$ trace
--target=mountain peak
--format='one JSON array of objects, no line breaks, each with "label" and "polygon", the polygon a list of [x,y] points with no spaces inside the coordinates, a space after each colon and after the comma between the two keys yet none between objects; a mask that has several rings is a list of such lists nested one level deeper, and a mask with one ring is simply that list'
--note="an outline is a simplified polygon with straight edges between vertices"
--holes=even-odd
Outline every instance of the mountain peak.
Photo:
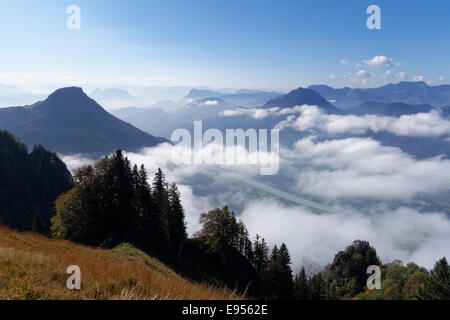
[{"label": "mountain peak", "polygon": [[329,113],[340,113],[340,110],[333,106],[316,91],[308,88],[300,87],[279,98],[270,101],[265,105],[263,106],[264,108],[273,107],[290,108],[295,106],[304,105],[315,105],[323,109]]},{"label": "mountain peak", "polygon": [[64,95],[79,96],[86,96],[86,95],[81,87],[71,86],[73,87],[66,87],[55,90],[49,97],[56,96]]},{"label": "mountain peak", "polygon": [[[101,106],[92,99],[84,92],[82,88],[73,86],[74,87],[67,87],[58,89],[48,96],[46,100],[40,103],[36,104],[35,107],[41,110],[45,110],[51,112],[65,112],[66,116],[68,117],[72,116],[76,113],[91,112],[102,113],[106,112]],[[77,115],[81,117],[81,114]]]},{"label": "mountain peak", "polygon": [[152,136],[115,117],[102,108],[99,104],[85,94],[80,87],[68,87],[56,90],[45,100],[36,103],[29,108],[8,108],[0,109],[0,127],[15,133],[26,145],[31,146],[40,144],[59,153],[68,154],[76,153],[97,155],[111,152],[118,149],[130,151],[136,151],[144,147],[150,147],[168,140]]},{"label": "mountain peak", "polygon": [[46,102],[57,103],[62,103],[78,101],[87,99],[88,97],[84,92],[82,88],[78,87],[64,87],[66,88],[62,88],[58,89],[51,94],[50,94],[46,100]]}]

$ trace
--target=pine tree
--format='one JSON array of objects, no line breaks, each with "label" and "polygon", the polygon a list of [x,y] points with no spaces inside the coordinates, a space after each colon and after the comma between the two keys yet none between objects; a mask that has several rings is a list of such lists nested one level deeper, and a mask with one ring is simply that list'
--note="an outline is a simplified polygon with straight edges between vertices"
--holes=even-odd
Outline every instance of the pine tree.
[{"label": "pine tree", "polygon": [[180,194],[178,190],[177,186],[174,182],[169,188],[168,197],[169,206],[168,211],[168,223],[169,235],[172,249],[176,252],[178,252],[184,240],[187,238],[184,212],[181,202],[180,198]]},{"label": "pine tree", "polygon": [[261,277],[263,280],[263,295],[269,299],[282,299],[284,300],[293,298],[293,282],[291,264],[291,259],[286,245],[283,243],[280,247],[280,249],[275,245],[272,251],[270,259],[267,262]]},{"label": "pine tree", "polygon": [[264,237],[260,242],[260,236],[256,234],[256,238],[253,245],[254,259],[253,263],[255,268],[260,275],[261,275],[263,271],[266,266],[268,259],[268,255],[269,249],[266,243]]},{"label": "pine tree", "polygon": [[160,249],[167,250],[170,246],[169,237],[168,214],[169,207],[168,198],[168,189],[164,174],[161,168],[158,169],[153,180],[152,189],[152,196],[154,208],[153,207],[153,212],[155,224],[155,229],[156,227],[154,238],[158,241],[157,245]]},{"label": "pine tree", "polygon": [[306,274],[305,268],[302,266],[300,273],[296,276],[294,283],[294,298],[300,300],[304,300],[308,299],[308,280]]},{"label": "pine tree", "polygon": [[308,295],[310,300],[323,300],[325,297],[325,282],[321,273],[320,272],[316,274],[308,281]]},{"label": "pine tree", "polygon": [[423,284],[418,290],[416,296],[419,300],[450,300],[450,267],[445,257],[444,257],[438,261],[437,261],[434,267],[431,271],[429,276],[425,279]]},{"label": "pine tree", "polygon": [[287,299],[291,299],[293,295],[293,278],[291,266],[291,258],[287,247],[285,243],[282,243],[279,250],[278,249],[276,260],[280,265],[283,272],[280,280],[282,284],[282,291],[280,294],[282,298]]},{"label": "pine tree", "polygon": [[107,213],[110,217],[111,226],[109,239],[105,241],[113,245],[125,239],[134,237],[134,226],[133,213],[135,208],[134,205],[133,180],[133,176],[129,160],[123,156],[122,150],[117,150],[108,163],[108,170],[106,175],[100,179],[103,184],[103,189],[111,202],[106,203],[107,209]]},{"label": "pine tree", "polygon": [[141,232],[151,239],[154,240],[153,238],[159,233],[157,232],[158,226],[158,221],[155,216],[153,198],[152,200],[151,189],[147,180],[148,179],[147,172],[143,164],[139,170],[135,167],[133,171],[133,174],[135,182],[134,181],[135,186],[134,186],[136,202],[136,216],[137,224]]},{"label": "pine tree", "polygon": [[276,261],[278,256],[278,249],[277,245],[275,245],[272,250],[271,254],[270,259]]}]

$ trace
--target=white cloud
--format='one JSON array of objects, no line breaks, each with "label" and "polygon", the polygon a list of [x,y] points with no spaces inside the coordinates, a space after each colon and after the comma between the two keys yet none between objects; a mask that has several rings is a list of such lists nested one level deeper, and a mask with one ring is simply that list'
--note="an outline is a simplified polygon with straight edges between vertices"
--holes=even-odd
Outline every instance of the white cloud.
[{"label": "white cloud", "polygon": [[390,67],[399,66],[399,63],[393,61],[393,59],[388,58],[385,56],[376,56],[371,59],[365,60],[362,62],[365,64],[372,67]]},{"label": "white cloud", "polygon": [[424,79],[424,77],[419,75],[420,76],[416,76],[412,79],[414,79],[414,81],[418,82],[419,81],[423,81]]},{"label": "white cloud", "polygon": [[383,79],[385,79],[393,76],[393,74],[391,70],[386,70],[382,76]]},{"label": "white cloud", "polygon": [[396,77],[403,80],[406,79],[408,79],[408,74],[407,76],[406,72],[400,72],[396,74],[393,75]]},{"label": "white cloud", "polygon": [[340,63],[344,65],[349,65],[349,63],[346,59],[342,58],[344,59],[340,59]]},{"label": "white cloud", "polygon": [[239,108],[227,110],[221,112],[221,116],[229,117],[234,116],[246,115],[251,117],[255,119],[261,119],[265,118],[269,116],[276,116],[293,114],[301,112],[301,106],[297,106],[292,108],[281,108],[277,107],[269,108]]},{"label": "white cloud", "polygon": [[368,77],[373,76],[373,74],[364,69],[362,69],[356,72],[356,74],[357,76],[362,77]]},{"label": "white cloud", "polygon": [[218,100],[208,100],[202,103],[201,104],[201,105],[206,106],[213,106],[218,105],[219,101],[218,103]]},{"label": "white cloud", "polygon": [[297,177],[297,187],[299,192],[326,199],[349,199],[354,198],[409,201],[418,194],[435,194],[450,189],[450,160],[435,158],[417,160],[397,148],[384,146],[369,138],[348,138],[315,142],[313,138],[309,137],[298,141],[295,145],[295,149],[284,156],[292,159],[301,168]]},{"label": "white cloud", "polygon": [[[357,239],[369,240],[385,263],[400,258],[406,262],[411,260],[430,268],[436,260],[445,255],[450,256],[450,220],[442,213],[422,213],[418,209],[404,208],[392,209],[380,205],[363,212],[349,206],[334,206],[331,212],[319,214],[313,213],[303,207],[282,205],[264,196],[250,202],[234,188],[215,189],[205,177],[208,167],[200,165],[178,165],[172,162],[173,149],[180,147],[164,144],[157,147],[144,149],[138,153],[124,153],[133,164],[145,164],[150,178],[159,166],[163,169],[169,182],[178,182],[190,236],[200,228],[198,220],[201,213],[225,204],[246,203],[241,215],[252,236],[257,233],[268,240],[271,245],[286,242],[291,253],[296,271],[303,264],[323,266],[331,262],[335,254]],[[321,198],[342,200],[360,198],[407,201],[417,193],[435,193],[448,190],[450,182],[450,161],[437,158],[418,160],[396,148],[383,146],[369,138],[354,138],[316,142],[312,136],[298,141],[293,149],[286,149],[281,153],[283,166],[294,166],[286,185],[278,186],[286,190],[293,188],[300,194],[307,194]],[[214,180],[219,180],[223,177],[252,177],[259,171],[240,166],[220,167],[220,173]],[[72,167],[93,161],[79,156],[63,156]],[[208,190],[206,195],[196,194],[197,188]]]},{"label": "white cloud", "polygon": [[443,119],[437,111],[432,111],[428,113],[422,113],[410,115],[404,115],[398,118],[385,116],[369,115],[362,116],[350,115],[346,115],[324,114],[317,106],[305,106],[297,107],[300,113],[298,117],[291,116],[277,124],[275,128],[282,129],[290,127],[300,131],[317,130],[333,135],[346,133],[357,134],[363,134],[370,131],[374,132],[385,131],[401,136],[436,137],[450,134],[450,121]]},{"label": "white cloud", "polygon": [[84,165],[91,165],[95,163],[95,159],[88,158],[80,154],[74,154],[70,155],[58,155],[61,159],[66,165],[69,170],[73,173],[75,169],[76,169]]},{"label": "white cloud", "polygon": [[406,262],[413,261],[430,269],[436,260],[442,257],[450,255],[450,220],[442,213],[422,213],[416,210],[408,208],[401,208],[394,210],[374,210],[369,214],[363,214],[353,209],[336,207],[334,212],[320,215],[312,213],[300,207],[286,207],[268,200],[249,203],[243,212],[242,217],[252,235],[257,233],[268,240],[271,246],[285,242],[290,250],[295,271],[299,271],[301,265],[324,267],[333,260],[335,254],[343,249],[357,239],[369,241],[371,245],[375,247],[383,263],[387,263],[395,259],[400,259]]},{"label": "white cloud", "polygon": [[329,77],[331,80],[334,80],[338,77],[334,74],[330,74]]}]

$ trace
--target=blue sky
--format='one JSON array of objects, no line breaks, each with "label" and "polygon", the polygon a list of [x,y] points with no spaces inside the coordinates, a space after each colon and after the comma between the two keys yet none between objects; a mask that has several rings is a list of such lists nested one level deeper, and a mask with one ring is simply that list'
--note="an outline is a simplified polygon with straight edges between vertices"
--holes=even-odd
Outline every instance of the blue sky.
[{"label": "blue sky", "polygon": [[[321,83],[337,86],[367,87],[405,80],[423,80],[433,84],[446,83],[450,77],[448,56],[450,51],[450,2],[445,0],[415,1],[369,1],[351,0],[347,1],[221,0],[132,0],[128,1],[106,0],[32,0],[2,0],[0,4],[0,83],[23,85],[39,85],[60,86],[68,84],[105,87],[117,85],[143,85],[168,86],[177,85],[240,88],[260,88],[287,89]],[[376,3],[381,9],[382,30],[370,30],[366,27],[367,7]],[[73,4],[81,7],[81,30],[68,30],[66,8]]]}]

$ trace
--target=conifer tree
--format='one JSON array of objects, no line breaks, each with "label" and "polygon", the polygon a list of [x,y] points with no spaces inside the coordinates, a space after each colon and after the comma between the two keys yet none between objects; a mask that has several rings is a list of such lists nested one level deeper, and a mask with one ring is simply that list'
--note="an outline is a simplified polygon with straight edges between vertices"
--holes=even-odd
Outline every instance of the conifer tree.
[{"label": "conifer tree", "polygon": [[277,261],[278,253],[278,249],[277,245],[275,245],[272,250],[270,258],[272,260]]},{"label": "conifer tree", "polygon": [[294,283],[294,298],[300,300],[304,300],[308,299],[308,280],[306,274],[305,268],[302,266],[300,273],[296,276]]},{"label": "conifer tree", "polygon": [[264,238],[261,239],[259,235],[256,235],[256,238],[253,245],[254,257],[254,266],[257,271],[260,275],[262,274],[264,269],[266,266],[268,260],[269,250]]},{"label": "conifer tree", "polygon": [[431,271],[429,276],[425,278],[424,282],[417,292],[416,297],[420,300],[450,300],[450,267],[445,257],[436,262],[435,266]]},{"label": "conifer tree", "polygon": [[320,272],[316,274],[308,281],[308,285],[309,299],[312,300],[323,300],[325,297],[325,282],[321,273]]},{"label": "conifer tree", "polygon": [[293,278],[291,266],[291,258],[287,247],[285,243],[282,243],[277,253],[276,260],[281,266],[282,272],[280,281],[282,285],[282,290],[281,295],[284,299],[288,299],[292,298],[293,294]]},{"label": "conifer tree", "polygon": [[178,252],[184,240],[187,238],[184,212],[181,202],[180,197],[180,193],[178,190],[177,186],[174,182],[170,187],[168,193],[168,222],[169,236],[172,248],[174,252]]},{"label": "conifer tree", "polygon": [[170,247],[169,238],[168,213],[169,208],[168,195],[168,185],[165,179],[165,176],[161,168],[158,168],[152,183],[152,197],[154,206],[153,211],[154,218],[156,230],[155,231],[155,238],[158,239],[158,246],[162,249],[166,250]]}]

